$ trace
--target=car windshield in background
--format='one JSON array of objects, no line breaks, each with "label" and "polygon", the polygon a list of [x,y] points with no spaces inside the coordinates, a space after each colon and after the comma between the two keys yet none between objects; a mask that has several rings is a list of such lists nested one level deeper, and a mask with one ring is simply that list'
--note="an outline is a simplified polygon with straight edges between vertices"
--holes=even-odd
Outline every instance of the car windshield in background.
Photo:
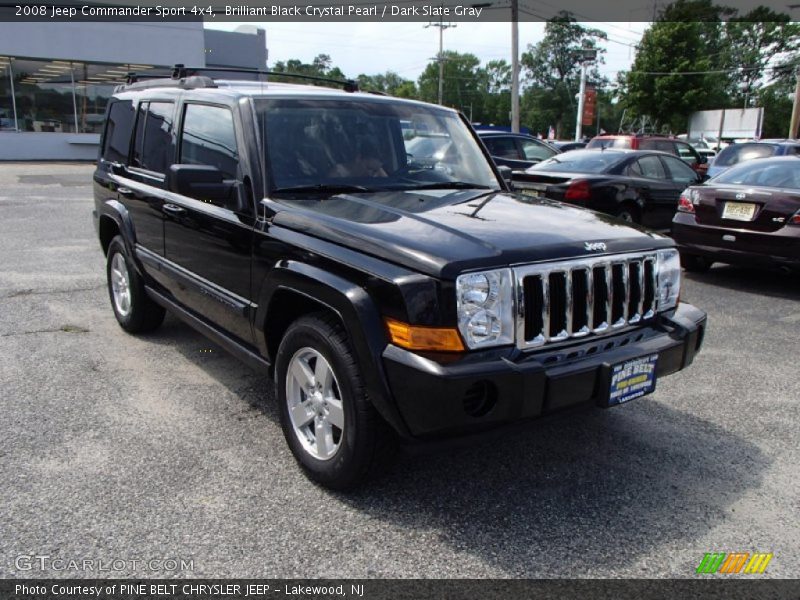
[{"label": "car windshield in background", "polygon": [[712,185],[717,183],[747,185],[765,187],[800,189],[800,159],[790,159],[764,160],[744,163],[728,170],[711,180]]},{"label": "car windshield in background", "polygon": [[755,144],[751,143],[749,144],[736,144],[728,147],[721,152],[717,157],[714,164],[716,166],[731,166],[747,160],[770,157],[775,153],[777,146],[770,144],[759,143]]},{"label": "car windshield in background", "polygon": [[627,137],[621,137],[619,138],[592,138],[587,145],[587,149],[604,148],[612,148],[631,149],[631,139]]},{"label": "car windshield in background", "polygon": [[500,189],[500,184],[469,130],[455,113],[421,105],[379,99],[358,101],[349,96],[346,100],[314,99],[258,99],[256,105],[265,141],[273,193],[339,193],[346,191],[409,190],[427,188],[452,188]]},{"label": "car windshield in background", "polygon": [[527,170],[532,172],[545,171],[573,172],[584,173],[603,173],[621,160],[621,152],[605,152],[597,150],[577,150],[554,156],[531,167]]}]

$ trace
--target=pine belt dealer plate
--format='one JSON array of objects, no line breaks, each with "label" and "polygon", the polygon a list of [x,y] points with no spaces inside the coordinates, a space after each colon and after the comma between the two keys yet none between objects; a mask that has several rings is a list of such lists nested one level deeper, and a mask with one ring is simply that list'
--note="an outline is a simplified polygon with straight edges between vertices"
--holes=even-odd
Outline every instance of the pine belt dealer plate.
[{"label": "pine belt dealer plate", "polygon": [[626,361],[612,366],[611,371],[611,379],[608,406],[611,406],[624,403],[654,392],[656,381],[656,366],[658,355],[654,354]]},{"label": "pine belt dealer plate", "polygon": [[725,203],[722,216],[723,219],[737,220],[742,221],[752,221],[756,211],[756,205],[752,203],[736,202],[729,202],[731,201]]}]

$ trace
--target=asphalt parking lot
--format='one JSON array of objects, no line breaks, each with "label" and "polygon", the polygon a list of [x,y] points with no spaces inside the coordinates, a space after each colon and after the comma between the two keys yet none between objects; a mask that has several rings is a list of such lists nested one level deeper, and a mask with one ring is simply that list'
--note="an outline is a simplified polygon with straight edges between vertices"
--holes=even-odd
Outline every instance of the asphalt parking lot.
[{"label": "asphalt parking lot", "polygon": [[[777,273],[717,266],[707,275],[685,277],[683,298],[709,311],[705,348],[690,369],[659,381],[656,394],[619,408],[549,421],[521,433],[467,448],[400,458],[393,470],[363,490],[345,496],[312,485],[298,470],[282,438],[269,380],[246,367],[171,316],[156,333],[138,338],[125,334],[115,322],[105,288],[104,259],[91,225],[91,165],[1,164],[0,169],[0,535],[0,577],[153,576],[240,577],[692,577],[705,552],[772,552],[766,577],[800,577],[800,278]],[[31,555],[73,560],[125,560],[125,568],[101,573],[20,567],[18,557]],[[192,570],[147,570],[129,561],[173,558],[191,562]]]}]

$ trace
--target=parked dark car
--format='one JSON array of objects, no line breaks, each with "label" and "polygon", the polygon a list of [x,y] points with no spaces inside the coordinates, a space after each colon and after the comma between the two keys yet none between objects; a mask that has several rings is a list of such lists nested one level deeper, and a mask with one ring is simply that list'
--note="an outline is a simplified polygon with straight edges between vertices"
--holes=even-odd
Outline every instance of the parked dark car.
[{"label": "parked dark car", "polygon": [[679,245],[683,267],[691,271],[706,271],[716,262],[757,266],[776,266],[796,269],[800,268],[800,155],[776,158],[762,159],[741,163],[702,185],[691,186],[682,194],[672,228],[672,235]]},{"label": "parked dark car", "polygon": [[[651,393],[658,379],[689,366],[702,344],[706,313],[679,301],[681,276],[678,252],[672,239],[561,203],[513,194],[464,116],[445,107],[360,92],[352,82],[319,81],[346,89],[210,78],[201,70],[176,67],[174,79],[133,82],[117,89],[110,100],[94,180],[94,221],[106,260],[107,283],[113,313],[122,329],[135,334],[158,328],[166,309],[260,372],[273,376],[280,425],[295,459],[312,479],[334,488],[350,487],[381,467],[398,440],[409,443],[476,433],[571,408],[610,407]],[[450,138],[444,154],[425,155],[421,141],[412,157],[407,150],[415,137]]]},{"label": "parked dark car", "polygon": [[646,150],[653,150],[665,152],[679,157],[695,171],[704,176],[708,167],[708,159],[702,155],[690,144],[681,140],[664,136],[638,134],[632,135],[623,135],[603,135],[594,137],[587,145],[587,149],[604,148]]},{"label": "parked dark car", "polygon": [[800,140],[764,140],[732,144],[721,150],[710,164],[708,170],[708,177],[715,177],[738,163],[749,160],[788,155],[800,155]]},{"label": "parked dark car", "polygon": [[486,146],[492,158],[497,165],[509,167],[513,170],[522,170],[549,158],[559,153],[558,149],[539,139],[528,135],[478,130],[478,134]]},{"label": "parked dark car", "polygon": [[700,176],[675,156],[660,152],[653,152],[609,149],[605,150],[578,150],[564,153],[538,164],[522,173],[514,173],[513,182],[515,190],[530,196],[551,198],[610,214],[627,221],[658,229],[668,229],[677,206],[680,194],[687,186],[700,181]]},{"label": "parked dark car", "polygon": [[558,149],[562,152],[567,152],[573,150],[582,149],[587,146],[587,142],[581,141],[560,141],[549,141],[547,142]]}]

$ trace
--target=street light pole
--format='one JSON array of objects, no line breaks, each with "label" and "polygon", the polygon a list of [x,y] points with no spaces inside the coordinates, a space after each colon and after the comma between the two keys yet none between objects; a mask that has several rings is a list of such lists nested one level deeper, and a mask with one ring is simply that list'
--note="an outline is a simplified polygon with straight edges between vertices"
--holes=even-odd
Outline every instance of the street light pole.
[{"label": "street light pole", "polygon": [[582,125],[584,106],[586,81],[587,65],[587,61],[583,59],[581,66],[581,74],[578,103],[575,134],[575,141],[580,142],[582,135]]},{"label": "street light pole", "polygon": [[511,93],[511,124],[512,132],[519,133],[520,129],[519,79],[519,26],[518,19],[519,15],[518,4],[518,0],[511,0],[512,54],[512,70]]}]

